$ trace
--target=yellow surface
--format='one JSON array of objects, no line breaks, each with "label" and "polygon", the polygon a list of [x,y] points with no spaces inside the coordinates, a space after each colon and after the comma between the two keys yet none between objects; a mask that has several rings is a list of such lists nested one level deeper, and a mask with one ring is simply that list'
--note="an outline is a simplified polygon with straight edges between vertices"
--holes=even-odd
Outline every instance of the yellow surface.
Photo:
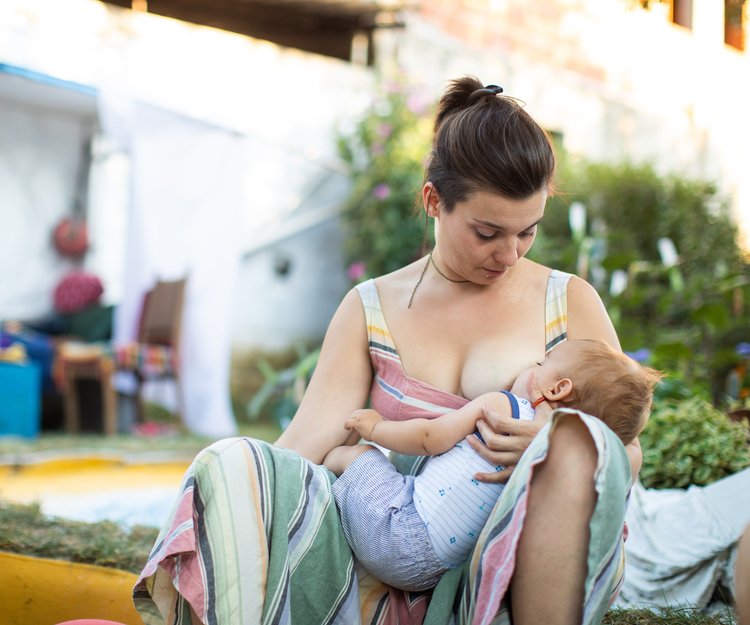
[{"label": "yellow surface", "polygon": [[78,494],[125,489],[136,489],[173,487],[177,489],[185,472],[189,465],[188,461],[162,462],[145,464],[127,463],[117,459],[91,458],[69,458],[22,465],[0,465],[0,498],[21,503],[27,503],[43,500],[46,495]]},{"label": "yellow surface", "polygon": [[132,605],[131,590],[138,576],[131,573],[100,567],[0,552],[0,622],[4,625],[52,625],[68,620],[88,618],[98,618],[120,622],[126,625],[140,625],[144,624]]}]

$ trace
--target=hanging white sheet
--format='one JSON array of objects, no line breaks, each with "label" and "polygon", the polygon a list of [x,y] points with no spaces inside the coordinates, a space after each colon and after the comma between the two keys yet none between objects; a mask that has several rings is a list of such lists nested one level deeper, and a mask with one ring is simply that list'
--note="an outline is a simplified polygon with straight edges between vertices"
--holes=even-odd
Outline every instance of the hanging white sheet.
[{"label": "hanging white sheet", "polygon": [[134,339],[143,295],[157,279],[188,278],[182,333],[182,408],[185,425],[194,433],[217,438],[236,434],[236,426],[229,395],[229,372],[231,349],[231,315],[240,259],[238,233],[239,218],[243,200],[242,179],[246,154],[246,141],[236,133],[205,124],[110,93],[100,94],[99,108],[103,132],[129,153],[132,181],[124,294],[115,316],[114,342],[126,342]]}]

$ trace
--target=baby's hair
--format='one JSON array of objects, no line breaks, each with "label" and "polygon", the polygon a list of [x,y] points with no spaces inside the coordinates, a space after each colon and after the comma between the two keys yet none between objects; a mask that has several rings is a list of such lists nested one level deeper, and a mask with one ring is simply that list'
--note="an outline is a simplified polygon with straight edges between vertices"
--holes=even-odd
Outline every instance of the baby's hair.
[{"label": "baby's hair", "polygon": [[627,444],[637,437],[646,425],[651,409],[654,388],[663,375],[658,370],[643,366],[625,354],[611,347],[603,341],[590,339],[576,339],[580,349],[578,363],[574,370],[565,373],[573,382],[573,394],[563,403],[601,419]]},{"label": "baby's hair", "polygon": [[481,191],[496,193],[510,199],[525,199],[542,190],[551,190],[555,167],[555,158],[549,134],[540,127],[516,99],[502,95],[496,85],[485,86],[474,76],[465,76],[452,81],[439,103],[435,118],[434,139],[425,167],[425,180],[433,183],[447,212],[452,211],[456,202],[465,201],[472,192]]}]

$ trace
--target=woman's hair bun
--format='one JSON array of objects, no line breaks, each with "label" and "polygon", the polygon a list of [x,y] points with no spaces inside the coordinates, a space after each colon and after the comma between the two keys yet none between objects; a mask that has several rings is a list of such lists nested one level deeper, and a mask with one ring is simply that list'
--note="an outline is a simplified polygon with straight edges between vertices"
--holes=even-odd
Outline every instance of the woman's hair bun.
[{"label": "woman's hair bun", "polygon": [[499,94],[503,93],[503,88],[497,85],[490,84],[482,88],[478,89],[471,93],[468,99],[469,104],[473,104],[475,102],[480,98],[485,97],[493,97]]},{"label": "woman's hair bun", "polygon": [[453,113],[470,106],[482,97],[493,96],[503,92],[503,88],[493,84],[485,86],[474,76],[466,75],[451,81],[448,88],[440,100],[435,117],[435,131],[439,128],[445,118]]}]

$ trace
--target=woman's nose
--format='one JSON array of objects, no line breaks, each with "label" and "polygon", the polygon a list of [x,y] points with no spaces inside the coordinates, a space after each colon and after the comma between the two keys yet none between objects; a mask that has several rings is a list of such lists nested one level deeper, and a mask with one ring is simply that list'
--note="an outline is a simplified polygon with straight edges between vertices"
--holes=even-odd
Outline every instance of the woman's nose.
[{"label": "woman's nose", "polygon": [[517,246],[515,241],[506,241],[501,242],[499,246],[494,253],[494,257],[496,261],[504,266],[509,267],[515,265],[519,258]]}]

